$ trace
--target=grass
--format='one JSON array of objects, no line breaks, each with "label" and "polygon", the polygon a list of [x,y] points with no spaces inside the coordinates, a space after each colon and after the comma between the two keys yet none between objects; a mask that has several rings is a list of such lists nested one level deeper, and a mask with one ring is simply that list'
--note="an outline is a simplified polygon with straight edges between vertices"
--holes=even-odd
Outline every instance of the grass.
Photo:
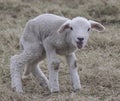
[{"label": "grass", "polygon": [[[96,0],[32,0],[1,0],[0,3],[0,101],[119,101],[120,99],[120,30],[119,25],[120,27],[120,2],[117,0],[111,1],[113,0],[107,0],[109,1],[103,0],[100,1]],[[59,78],[60,82],[60,92],[51,94],[48,90],[44,90],[43,88],[39,86],[38,81],[37,83],[35,79],[32,75],[29,81],[23,83],[23,87],[25,92],[26,93],[22,96],[17,95],[16,93],[11,91],[10,82],[9,61],[11,56],[20,52],[19,49],[19,39],[21,35],[26,22],[30,19],[38,15],[47,12],[56,14],[67,17],[72,18],[76,16],[84,16],[89,19],[96,20],[100,22],[105,25],[106,29],[105,33],[98,33],[94,32],[94,31],[90,33],[90,38],[88,44],[85,49],[77,51],[76,55],[77,55],[78,68],[79,74],[81,79],[82,87],[81,91],[73,92],[69,76],[68,68],[64,58],[60,57],[61,61]],[[41,63],[42,69],[48,77],[48,71],[46,67],[47,65],[46,60]]]}]

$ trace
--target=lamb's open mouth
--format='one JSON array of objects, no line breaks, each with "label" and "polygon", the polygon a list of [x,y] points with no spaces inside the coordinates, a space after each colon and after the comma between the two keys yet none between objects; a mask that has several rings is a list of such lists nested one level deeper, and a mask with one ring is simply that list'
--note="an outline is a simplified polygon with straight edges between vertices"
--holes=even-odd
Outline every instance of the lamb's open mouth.
[{"label": "lamb's open mouth", "polygon": [[83,47],[83,42],[81,42],[77,41],[76,44],[77,42],[77,46],[79,49]]}]

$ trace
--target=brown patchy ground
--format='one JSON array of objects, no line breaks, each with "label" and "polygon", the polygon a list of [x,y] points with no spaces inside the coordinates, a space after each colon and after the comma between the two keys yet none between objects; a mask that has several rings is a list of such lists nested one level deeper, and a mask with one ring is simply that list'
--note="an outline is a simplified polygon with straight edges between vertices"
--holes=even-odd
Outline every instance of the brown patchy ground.
[{"label": "brown patchy ground", "polygon": [[[81,0],[0,0],[0,101],[120,101],[120,0]],[[77,51],[78,64],[80,77],[81,79],[82,87],[81,91],[73,92],[69,77],[69,74],[65,60],[63,57],[60,57],[62,62],[60,66],[60,72],[59,76],[60,84],[60,92],[55,94],[50,94],[49,90],[44,90],[38,83],[32,75],[30,80],[23,83],[24,87],[25,94],[22,96],[18,96],[15,92],[11,92],[10,83],[9,60],[11,55],[19,53],[19,38],[21,35],[26,22],[30,19],[38,15],[46,12],[48,13],[52,13],[71,18],[77,16],[84,16],[88,18],[88,19],[92,19],[100,22],[104,24],[107,30],[103,33],[91,32],[90,38],[88,44],[85,49]],[[41,63],[43,71],[48,75],[46,60]]]}]

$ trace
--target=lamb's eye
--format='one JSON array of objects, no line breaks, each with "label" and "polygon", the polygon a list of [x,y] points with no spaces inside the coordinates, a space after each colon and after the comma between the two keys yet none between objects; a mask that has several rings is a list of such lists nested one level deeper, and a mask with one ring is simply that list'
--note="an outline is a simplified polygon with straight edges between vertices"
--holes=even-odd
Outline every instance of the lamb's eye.
[{"label": "lamb's eye", "polygon": [[90,28],[88,28],[88,31],[90,31]]}]

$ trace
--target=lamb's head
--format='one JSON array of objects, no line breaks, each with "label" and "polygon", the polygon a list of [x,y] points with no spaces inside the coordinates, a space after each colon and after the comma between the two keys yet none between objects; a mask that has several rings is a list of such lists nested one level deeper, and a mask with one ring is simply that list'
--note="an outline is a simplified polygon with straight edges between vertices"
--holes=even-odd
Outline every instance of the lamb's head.
[{"label": "lamb's head", "polygon": [[68,36],[70,36],[71,41],[73,45],[80,49],[81,48],[83,48],[86,44],[88,40],[89,36],[89,32],[92,28],[93,29],[97,31],[100,32],[104,31],[105,27],[101,24],[95,21],[89,20],[85,19],[87,18],[79,17],[75,17],[77,18],[74,18],[71,20],[66,21],[59,29],[58,32],[62,34],[68,34]]}]

